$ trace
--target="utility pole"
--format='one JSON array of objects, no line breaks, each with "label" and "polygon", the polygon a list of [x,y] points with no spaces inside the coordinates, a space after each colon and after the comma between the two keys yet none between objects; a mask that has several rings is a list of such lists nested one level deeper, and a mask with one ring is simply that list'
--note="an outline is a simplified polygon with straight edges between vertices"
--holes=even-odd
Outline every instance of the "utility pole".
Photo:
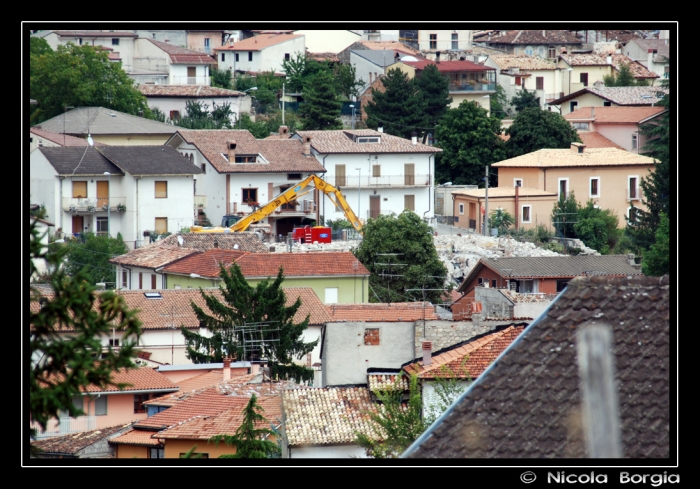
[{"label": "utility pole", "polygon": [[283,86],[282,105],[282,125],[286,124],[285,123],[285,84],[283,81]]},{"label": "utility pole", "polygon": [[488,176],[488,172],[489,166],[488,168],[488,164],[485,168],[485,178],[484,176],[485,184],[485,192],[484,225],[484,235],[487,236],[489,235],[488,226],[488,189],[489,183]]}]

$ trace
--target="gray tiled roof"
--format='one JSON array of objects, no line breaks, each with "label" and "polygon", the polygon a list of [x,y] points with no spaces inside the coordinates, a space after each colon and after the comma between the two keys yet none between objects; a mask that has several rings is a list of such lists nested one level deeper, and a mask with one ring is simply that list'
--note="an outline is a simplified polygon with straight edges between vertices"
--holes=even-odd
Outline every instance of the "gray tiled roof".
[{"label": "gray tiled roof", "polygon": [[[311,137],[311,147],[321,154],[336,153],[364,154],[389,153],[439,153],[442,149],[420,143],[414,145],[411,140],[368,129],[359,129],[357,130],[334,130],[322,131],[318,130],[298,131],[294,137]],[[381,138],[379,143],[356,143],[353,136],[377,136]]]},{"label": "gray tiled roof", "polygon": [[89,133],[93,135],[134,134],[147,134],[170,135],[176,133],[177,127],[172,125],[117,111],[102,107],[79,107],[42,122],[39,128],[58,133],[65,133],[73,135],[85,135]]},{"label": "gray tiled roof", "polygon": [[47,454],[77,455],[80,451],[85,449],[96,443],[103,441],[124,431],[130,428],[133,423],[126,423],[120,425],[88,431],[57,436],[46,438],[41,440],[33,441],[32,445]]},{"label": "gray tiled roof", "polygon": [[122,171],[104,156],[94,147],[58,146],[60,147],[43,147],[37,148],[47,159],[56,171],[58,175],[76,175],[80,176],[101,175],[105,172],[109,172],[113,175],[123,175]]},{"label": "gray tiled roof", "polygon": [[587,457],[583,435],[576,341],[577,329],[590,321],[607,323],[612,328],[619,404],[621,441],[624,458],[667,458],[671,455],[670,396],[670,280],[666,277],[637,277],[629,279],[596,277],[574,279],[542,316],[533,322],[465,392],[442,420],[432,425],[403,455],[408,458],[523,458],[528,459],[583,458]]},{"label": "gray tiled roof", "polygon": [[259,237],[255,233],[249,232],[238,232],[234,233],[179,233],[173,234],[155,243],[154,246],[177,247],[179,244],[177,237],[182,237],[183,241],[182,247],[185,248],[200,251],[205,251],[217,248],[228,250],[233,250],[235,245],[238,245],[238,250],[247,252],[260,253],[269,253],[268,248],[261,242]]},{"label": "gray tiled roof", "polygon": [[151,145],[147,146],[109,146],[101,147],[99,151],[121,169],[133,175],[190,175],[203,173],[201,169],[195,165],[186,157],[170,146],[164,145],[160,146]]}]

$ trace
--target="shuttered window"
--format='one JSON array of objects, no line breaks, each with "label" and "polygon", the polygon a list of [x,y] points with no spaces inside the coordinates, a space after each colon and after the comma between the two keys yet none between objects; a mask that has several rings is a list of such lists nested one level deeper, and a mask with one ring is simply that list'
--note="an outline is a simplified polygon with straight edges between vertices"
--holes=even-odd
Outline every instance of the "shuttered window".
[{"label": "shuttered window", "polygon": [[156,181],[155,184],[155,198],[167,198],[167,181]]},{"label": "shuttered window", "polygon": [[73,198],[87,198],[87,181],[73,181]]}]

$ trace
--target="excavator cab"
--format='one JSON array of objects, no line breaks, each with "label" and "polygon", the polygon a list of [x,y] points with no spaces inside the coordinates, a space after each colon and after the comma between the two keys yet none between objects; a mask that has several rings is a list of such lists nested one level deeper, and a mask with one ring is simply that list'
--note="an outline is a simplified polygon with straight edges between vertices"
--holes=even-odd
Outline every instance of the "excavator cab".
[{"label": "excavator cab", "polygon": [[230,227],[241,219],[242,219],[243,216],[228,214],[222,217],[221,227],[227,228]]}]

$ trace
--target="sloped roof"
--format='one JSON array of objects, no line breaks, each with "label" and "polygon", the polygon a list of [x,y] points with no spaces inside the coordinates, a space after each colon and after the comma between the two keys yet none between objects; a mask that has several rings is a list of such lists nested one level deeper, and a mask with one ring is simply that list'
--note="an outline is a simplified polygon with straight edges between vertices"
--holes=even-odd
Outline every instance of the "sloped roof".
[{"label": "sloped roof", "polygon": [[441,61],[437,63],[431,60],[425,60],[413,61],[401,60],[401,62],[418,70],[422,70],[431,65],[436,65],[439,72],[444,73],[448,73],[470,71],[477,71],[481,72],[486,71],[495,71],[496,69],[485,65],[472,62],[473,61],[463,60]]},{"label": "sloped roof", "polygon": [[194,97],[241,97],[247,95],[239,91],[204,85],[185,85],[141,84],[137,87],[141,93],[148,97],[183,97],[187,98]]},{"label": "sloped roof", "polygon": [[[143,403],[145,405],[170,406],[174,405],[202,391],[224,382],[223,375],[223,369],[215,369],[178,382],[180,390],[176,392],[157,397]],[[254,378],[254,374],[242,376],[235,376],[235,381],[243,382],[247,382]]]},{"label": "sloped roof", "polygon": [[657,53],[654,56],[653,61],[658,62],[662,61],[662,57],[669,58],[670,54],[670,47],[667,39],[634,39],[629,41],[630,43],[635,42],[644,52],[648,52],[649,49],[656,49]]},{"label": "sloped roof", "polygon": [[355,43],[362,45],[367,49],[374,50],[394,50],[408,54],[421,56],[420,51],[413,48],[402,42],[398,41],[376,41],[362,40]]},{"label": "sloped roof", "polygon": [[110,444],[129,445],[155,447],[160,447],[163,445],[156,439],[152,438],[152,435],[156,433],[155,431],[145,430],[136,430],[132,428],[124,434],[116,436],[110,439]]},{"label": "sloped roof", "polygon": [[266,48],[304,37],[304,35],[299,35],[284,33],[276,33],[262,34],[262,33],[252,37],[235,42],[231,45],[223,46],[214,48],[214,51],[259,51]]},{"label": "sloped roof", "polygon": [[166,273],[176,273],[185,274],[196,273],[203,277],[216,279],[219,275],[219,264],[224,263],[227,267],[234,263],[239,265],[244,276],[248,279],[260,277],[264,278],[277,276],[280,266],[284,268],[284,277],[345,276],[365,276],[371,274],[366,268],[350,251],[339,251],[299,253],[245,253],[237,251],[215,249],[189,256],[164,267],[162,271]]},{"label": "sloped roof", "polygon": [[177,130],[176,126],[145,118],[132,115],[102,107],[78,107],[40,123],[41,129],[54,132],[88,136],[88,134],[97,135],[173,135]]},{"label": "sloped roof", "polygon": [[637,124],[666,110],[664,107],[638,106],[609,106],[607,107],[581,107],[565,115],[564,118],[569,121],[593,121],[597,124]]},{"label": "sloped roof", "polygon": [[[528,44],[581,44],[582,40],[573,32],[566,30],[508,30],[504,31],[486,31],[480,36],[474,35],[474,42],[481,42],[489,44],[515,44],[519,45]],[[492,32],[491,37],[489,37],[489,32]]]},{"label": "sloped roof", "polygon": [[108,262],[122,265],[149,268],[157,268],[197,252],[196,250],[188,248],[163,245],[159,246],[152,245],[132,250],[125,254],[110,259]]},{"label": "sloped roof", "polygon": [[570,278],[589,274],[615,276],[632,276],[642,274],[639,270],[628,263],[626,255],[565,255],[561,256],[533,257],[504,257],[495,259],[481,258],[467,276],[457,290],[463,293],[465,288],[478,274],[484,266],[504,277],[512,279],[533,278]]},{"label": "sloped roof", "polygon": [[65,36],[84,37],[88,38],[95,37],[95,38],[100,37],[108,38],[127,37],[137,38],[139,36],[133,32],[123,31],[113,31],[83,30],[51,30],[46,32],[46,34],[53,32],[61,36]]},{"label": "sloped roof", "polygon": [[670,93],[667,88],[648,86],[632,86],[630,87],[587,87],[555,100],[549,101],[548,105],[559,105],[567,101],[589,93],[596,95],[617,105],[627,105],[650,106],[661,101],[664,95]]},{"label": "sloped roof", "polygon": [[82,450],[96,443],[118,434],[122,431],[130,429],[131,423],[126,423],[104,428],[93,430],[45,438],[41,440],[32,441],[31,445],[41,450],[46,454],[53,454],[76,455]]},{"label": "sloped roof", "polygon": [[[557,192],[547,191],[525,187],[518,188],[519,196],[526,197],[554,196],[558,195]],[[515,187],[490,187],[488,190],[489,197],[515,197]],[[468,189],[452,191],[451,194],[456,195],[462,195],[480,198],[484,198],[486,193],[486,189],[483,188],[479,189]]]},{"label": "sloped roof", "polygon": [[133,175],[190,175],[203,173],[202,169],[192,163],[189,159],[173,148],[167,145],[157,146],[153,145],[133,146],[123,146],[106,146],[98,148],[100,152],[121,169]]},{"label": "sloped roof", "polygon": [[324,305],[334,322],[360,322],[415,321],[422,319],[432,320],[440,318],[435,313],[432,305],[428,302],[408,302],[404,303],[369,303],[347,304],[336,304]]},{"label": "sloped roof", "polygon": [[[40,126],[30,127],[30,132],[38,137],[43,138],[61,146],[79,146],[84,147],[89,145],[86,139],[60,133],[53,132],[41,129]],[[95,146],[100,146],[105,145],[104,143],[94,142]]]},{"label": "sloped roof", "polygon": [[544,168],[567,167],[608,166],[628,166],[632,165],[653,166],[655,160],[647,156],[615,148],[585,148],[582,154],[574,149],[543,149],[495,163],[491,166],[498,167],[525,167]]},{"label": "sloped roof", "polygon": [[[219,173],[267,173],[300,172],[322,173],[326,171],[323,166],[316,158],[303,155],[303,145],[299,139],[256,139],[246,130],[189,130],[179,129],[177,135],[184,141],[195,146]],[[245,155],[261,155],[269,163],[228,163],[228,142],[236,142],[235,153]],[[176,143],[175,137],[168,142]]]},{"label": "sloped roof", "polygon": [[533,56],[509,54],[498,54],[489,56],[501,69],[506,70],[512,67],[519,68],[522,70],[556,70],[556,64],[552,61]]},{"label": "sloped roof", "polygon": [[370,391],[383,390],[392,390],[398,386],[398,388],[404,391],[409,391],[409,383],[407,377],[402,375],[399,371],[395,373],[367,373],[368,380],[367,384]]},{"label": "sloped roof", "polygon": [[163,246],[168,247],[179,246],[178,236],[182,238],[183,242],[182,247],[201,251],[205,251],[216,248],[233,250],[237,244],[240,251],[259,253],[269,253],[268,249],[254,232],[237,232],[235,233],[177,233],[169,236],[156,242],[151,245],[156,247]]},{"label": "sloped roof", "polygon": [[124,172],[98,151],[96,147],[60,146],[56,147],[40,147],[36,150],[44,155],[59,176],[102,176],[104,172],[108,172],[112,175],[124,175]]},{"label": "sloped roof", "polygon": [[622,457],[629,459],[648,459],[667,458],[671,455],[670,326],[671,304],[669,276],[661,277],[635,277],[630,279],[601,277],[577,278],[571,281],[556,301],[515,340],[494,365],[490,366],[467,390],[441,420],[433,424],[404,454],[404,458],[520,458],[532,459],[587,458],[582,426],[580,379],[577,358],[577,334],[580,328],[590,322],[609,325],[612,331],[619,405]]},{"label": "sloped roof", "polygon": [[583,131],[579,130],[578,135],[582,142],[588,148],[616,148],[624,150],[624,148],[597,132],[591,131]]},{"label": "sloped roof", "polygon": [[[414,145],[411,140],[368,129],[359,130],[339,130],[317,131],[297,131],[296,135],[302,138],[311,137],[311,146],[320,154],[340,153],[372,154],[381,153],[434,153],[441,152],[441,149],[420,143]],[[380,143],[359,143],[355,141],[354,136],[380,136]]]},{"label": "sloped roof", "polygon": [[285,431],[289,446],[310,445],[323,445],[344,443],[355,444],[357,431],[374,438],[372,424],[367,413],[375,409],[367,389],[363,387],[338,387],[336,388],[315,388],[290,390],[283,393],[283,405],[285,421]]},{"label": "sloped roof", "polygon": [[613,65],[618,72],[623,64],[630,66],[629,67],[631,72],[635,78],[643,79],[654,78],[659,78],[659,75],[652,71],[651,71],[638,61],[633,60],[624,54],[617,53],[611,55],[613,64]]},{"label": "sloped roof", "polygon": [[426,366],[422,358],[412,362],[402,368],[407,375],[415,375],[420,379],[451,378],[465,378],[473,380],[483,373],[526,327],[525,323],[496,328],[497,330],[472,338],[466,342],[445,349],[432,355],[430,364]]},{"label": "sloped roof", "polygon": [[607,66],[609,65],[605,56],[592,53],[565,53],[560,55],[560,58],[570,66]]},{"label": "sloped roof", "polygon": [[[125,384],[122,390],[114,385],[110,385],[103,387],[91,384],[80,388],[83,393],[93,393],[112,394],[127,393],[133,391],[149,391],[158,392],[177,391],[178,387],[164,375],[149,367],[139,367],[130,369],[123,368],[111,373],[110,380],[116,384]],[[52,384],[60,383],[64,379],[64,375],[59,373],[48,377],[48,382]]]},{"label": "sloped roof", "polygon": [[181,47],[168,43],[151,39],[146,39],[151,43],[162,50],[169,55],[172,64],[212,64],[216,63],[216,59],[204,53]]}]

